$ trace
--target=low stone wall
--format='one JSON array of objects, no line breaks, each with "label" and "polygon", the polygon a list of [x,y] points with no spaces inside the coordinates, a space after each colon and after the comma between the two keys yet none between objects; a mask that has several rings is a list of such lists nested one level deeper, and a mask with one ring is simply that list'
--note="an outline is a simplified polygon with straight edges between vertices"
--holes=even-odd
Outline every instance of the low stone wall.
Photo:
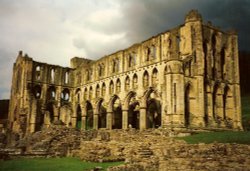
[{"label": "low stone wall", "polygon": [[185,143],[184,141],[175,139],[169,136],[177,136],[177,134],[169,130],[162,130],[158,129],[141,131],[132,129],[128,130],[103,130],[81,131],[64,127],[53,127],[53,126],[43,131],[37,132],[17,142],[14,147],[20,151],[20,155],[34,157],[38,156],[42,157],[69,156],[79,157],[83,160],[88,161],[102,162],[109,161],[124,161],[125,165],[111,167],[107,170],[112,171],[139,171],[144,170],[148,171],[189,170],[248,170],[250,167],[250,145],[230,144],[213,143],[211,144],[195,144],[193,145]]}]

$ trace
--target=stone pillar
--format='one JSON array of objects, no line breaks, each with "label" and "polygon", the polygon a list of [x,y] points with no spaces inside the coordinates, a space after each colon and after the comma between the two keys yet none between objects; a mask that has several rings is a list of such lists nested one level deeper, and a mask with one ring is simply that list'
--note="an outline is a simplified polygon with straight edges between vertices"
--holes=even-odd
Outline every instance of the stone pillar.
[{"label": "stone pillar", "polygon": [[56,105],[53,105],[54,119],[54,121],[57,121],[59,117],[59,107],[56,107]]},{"label": "stone pillar", "polygon": [[140,130],[143,130],[147,128],[147,124],[146,111],[146,107],[140,107]]},{"label": "stone pillar", "polygon": [[208,125],[210,126],[214,126],[215,124],[215,122],[213,114],[213,100],[211,91],[209,92],[207,92],[207,107],[206,105],[207,109],[208,121]]},{"label": "stone pillar", "polygon": [[98,128],[98,113],[94,113],[93,116],[94,114],[93,119],[93,129],[97,130]]},{"label": "stone pillar", "polygon": [[123,110],[122,113],[122,129],[127,129],[128,127],[128,110]]},{"label": "stone pillar", "polygon": [[36,132],[35,131],[36,118],[37,112],[37,100],[33,99],[35,100],[32,100],[32,107],[31,111],[30,124],[30,133]]},{"label": "stone pillar", "polygon": [[75,117],[71,117],[71,127],[76,128],[77,124],[77,118]]},{"label": "stone pillar", "polygon": [[86,115],[82,116],[82,120],[81,123],[82,121],[81,126],[81,130],[86,130],[86,116],[84,116]]},{"label": "stone pillar", "polygon": [[106,125],[107,129],[110,129],[111,131],[112,127],[112,112],[108,111],[110,112],[107,112],[107,116],[106,123],[107,121]]}]

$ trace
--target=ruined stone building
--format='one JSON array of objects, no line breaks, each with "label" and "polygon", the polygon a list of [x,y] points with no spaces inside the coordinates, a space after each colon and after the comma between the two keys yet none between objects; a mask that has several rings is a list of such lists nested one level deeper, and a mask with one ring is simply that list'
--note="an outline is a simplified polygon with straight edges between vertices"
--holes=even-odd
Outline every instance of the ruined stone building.
[{"label": "ruined stone building", "polygon": [[181,129],[185,128],[196,129],[242,129],[241,120],[241,105],[239,75],[237,34],[233,31],[223,31],[209,23],[203,23],[201,15],[196,10],[192,10],[186,15],[184,24],[175,28],[159,34],[147,40],[94,61],[89,59],[76,57],[72,58],[70,67],[64,67],[38,62],[20,52],[14,65],[9,112],[9,126],[13,131],[25,134],[37,131],[53,123],[62,122],[67,126],[82,129],[126,129],[131,127],[136,129],[161,128]]}]

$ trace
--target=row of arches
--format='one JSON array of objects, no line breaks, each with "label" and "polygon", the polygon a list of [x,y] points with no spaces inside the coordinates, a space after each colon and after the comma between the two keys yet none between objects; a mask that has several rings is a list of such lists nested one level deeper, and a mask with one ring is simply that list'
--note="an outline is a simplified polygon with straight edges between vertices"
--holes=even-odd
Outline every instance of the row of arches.
[{"label": "row of arches", "polygon": [[[35,68],[35,79],[39,81],[41,80],[42,72],[42,67],[39,65],[38,64]],[[49,82],[51,83],[55,83],[55,78],[56,72],[55,68],[51,68],[50,70],[49,68]],[[68,84],[69,82],[69,71],[65,71],[63,76],[64,82],[63,80],[64,84]]]},{"label": "row of arches", "polygon": [[[118,95],[113,95],[109,101],[108,105],[106,105],[101,97],[97,103],[91,103],[91,101],[86,101],[83,109],[78,103],[76,109],[77,116],[76,127],[80,129],[80,128],[91,129],[95,128],[98,129],[100,128],[119,129],[131,127],[137,129],[142,127],[149,128],[157,128],[161,126],[161,104],[159,100],[154,96],[155,92],[151,90],[147,90],[150,92],[146,93],[145,97],[142,101],[138,100],[135,92],[129,92],[126,98],[124,104]],[[145,117],[145,123],[141,122],[143,117]],[[94,124],[96,119],[97,120],[96,127]]]},{"label": "row of arches", "polygon": [[[128,76],[125,77],[124,85],[124,89],[125,91],[129,91],[131,89],[137,89],[138,87],[138,78],[137,74],[132,75],[132,79]],[[119,78],[114,82],[112,79],[109,83],[108,88],[108,93],[113,94],[115,93],[118,94],[122,91],[122,87],[120,78]],[[105,96],[106,90],[107,92],[107,87],[105,83],[101,83],[103,84],[97,84],[95,88],[95,96],[96,98]],[[87,87],[84,89],[83,96],[85,100],[90,99],[90,101],[93,97],[93,91],[94,91],[92,86],[91,85],[88,89]],[[150,85],[150,77],[148,71],[145,71],[143,74],[143,86],[146,90]],[[157,85],[158,81],[158,71],[155,67],[152,72],[151,80],[152,82],[152,86],[154,87]]]}]

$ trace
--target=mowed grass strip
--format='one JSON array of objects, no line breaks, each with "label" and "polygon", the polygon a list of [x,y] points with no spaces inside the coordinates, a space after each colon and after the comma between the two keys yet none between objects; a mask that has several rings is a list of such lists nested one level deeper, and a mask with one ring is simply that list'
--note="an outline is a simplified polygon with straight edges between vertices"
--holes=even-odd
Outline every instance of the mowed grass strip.
[{"label": "mowed grass strip", "polygon": [[100,163],[88,162],[84,162],[77,158],[74,158],[66,157],[64,158],[35,158],[31,159],[25,158],[21,158],[12,160],[4,161],[0,161],[0,171],[82,171],[87,170],[93,168],[97,166],[100,166],[106,170],[109,166],[113,166],[122,164],[124,162],[114,162]]},{"label": "mowed grass strip", "polygon": [[222,132],[210,132],[195,134],[190,136],[182,137],[177,138],[177,139],[181,139],[186,141],[187,143],[192,144],[202,143],[206,143],[206,144],[215,142],[222,143],[231,143],[246,144],[250,144],[250,131],[245,132],[241,131],[237,132],[229,131],[226,131]]}]

